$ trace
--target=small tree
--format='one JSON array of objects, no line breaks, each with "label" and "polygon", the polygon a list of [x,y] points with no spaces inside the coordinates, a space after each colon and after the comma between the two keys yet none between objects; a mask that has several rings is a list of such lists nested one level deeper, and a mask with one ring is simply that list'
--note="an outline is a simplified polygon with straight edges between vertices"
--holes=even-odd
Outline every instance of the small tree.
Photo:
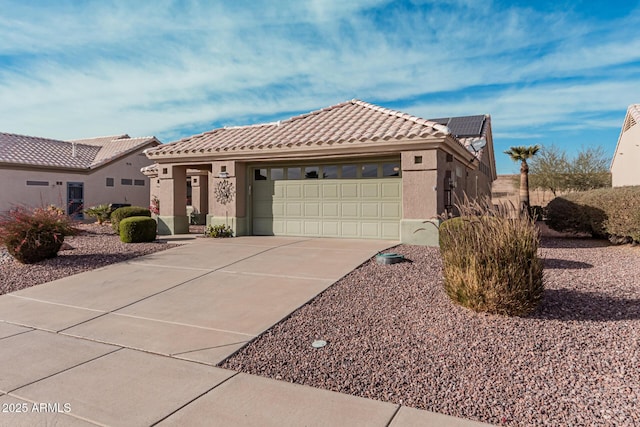
[{"label": "small tree", "polygon": [[570,172],[571,165],[564,150],[562,150],[554,145],[547,147],[542,147],[538,155],[532,159],[529,165],[530,175],[529,173],[530,188],[534,188],[549,189],[555,197],[558,192],[565,191],[569,183],[568,176]]},{"label": "small tree", "polygon": [[540,149],[540,145],[535,145],[533,146],[515,146],[504,152],[505,154],[509,155],[512,160],[521,162],[520,171],[520,187],[519,191],[520,207],[521,211],[528,212],[530,204],[529,201],[529,186],[528,177],[529,167],[526,161],[536,155]]},{"label": "small tree", "polygon": [[611,186],[611,176],[608,170],[609,159],[605,154],[602,147],[582,149],[573,159],[569,159],[565,151],[551,144],[551,147],[543,147],[539,155],[532,159],[529,165],[530,173],[530,187],[548,189],[556,196],[558,192],[575,191],[584,191]]},{"label": "small tree", "polygon": [[599,188],[611,187],[611,176],[609,172],[609,159],[606,155],[602,147],[582,149],[571,163],[570,174],[571,174],[570,189],[577,191],[586,191]]}]

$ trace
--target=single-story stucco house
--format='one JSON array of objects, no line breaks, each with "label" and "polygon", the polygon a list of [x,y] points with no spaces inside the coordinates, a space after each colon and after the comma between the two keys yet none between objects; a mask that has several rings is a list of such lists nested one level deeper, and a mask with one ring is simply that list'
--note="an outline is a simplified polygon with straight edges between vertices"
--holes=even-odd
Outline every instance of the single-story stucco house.
[{"label": "single-story stucco house", "polygon": [[63,208],[71,215],[82,219],[82,209],[105,203],[127,203],[132,205],[149,206],[149,179],[139,170],[152,163],[144,154],[144,150],[161,144],[155,137],[132,138],[127,135],[110,136],[66,141],[7,133],[0,133],[0,178],[4,187],[0,194],[0,211],[7,211],[16,206],[39,207],[54,205]]},{"label": "single-story stucco house", "polygon": [[632,104],[628,108],[614,154],[610,168],[612,176],[612,187],[640,185],[640,174],[637,169],[640,164],[640,104]]},{"label": "single-story stucco house", "polygon": [[191,177],[191,202],[196,211],[206,216],[206,224],[229,224],[237,234],[389,239],[415,244],[436,245],[438,216],[451,208],[456,196],[462,197],[465,192],[471,198],[491,195],[491,183],[496,177],[490,116],[484,115],[427,120],[357,100],[352,100],[279,122],[257,125],[220,128],[147,150],[146,155],[157,164],[142,170],[152,179],[151,194],[160,200],[159,229],[160,234],[187,233],[189,224],[186,212],[186,178]]}]

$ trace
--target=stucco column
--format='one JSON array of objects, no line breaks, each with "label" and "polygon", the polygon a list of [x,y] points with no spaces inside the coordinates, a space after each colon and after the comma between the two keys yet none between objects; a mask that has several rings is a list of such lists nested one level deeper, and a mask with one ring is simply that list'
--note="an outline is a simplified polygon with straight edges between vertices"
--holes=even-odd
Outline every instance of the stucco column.
[{"label": "stucco column", "polygon": [[438,227],[440,222],[438,217],[443,191],[438,181],[438,153],[437,149],[427,150],[402,152],[402,201],[403,217],[401,221],[401,239],[402,243],[431,246],[438,246]]},{"label": "stucco column", "polygon": [[164,235],[173,234],[185,234],[189,232],[189,223],[186,211],[187,183],[186,180],[186,166],[177,166],[164,164],[160,164],[158,174],[160,181],[159,195],[160,205],[160,213],[158,216],[158,234]]},{"label": "stucco column", "polygon": [[209,189],[208,180],[208,174],[203,175],[194,175],[191,177],[192,189],[192,205],[195,210],[196,222],[198,224],[205,224],[206,220],[206,215],[209,209],[208,204],[208,187]]},{"label": "stucco column", "polygon": [[[209,209],[207,217],[207,225],[213,225],[222,224],[229,225],[234,231],[234,235],[246,235],[248,231],[246,201],[247,203],[247,182],[246,178],[247,170],[245,163],[232,161],[220,161],[212,163],[212,171],[209,177]],[[232,190],[232,199],[226,204],[221,203],[216,196],[217,188],[218,190],[224,181]]]}]

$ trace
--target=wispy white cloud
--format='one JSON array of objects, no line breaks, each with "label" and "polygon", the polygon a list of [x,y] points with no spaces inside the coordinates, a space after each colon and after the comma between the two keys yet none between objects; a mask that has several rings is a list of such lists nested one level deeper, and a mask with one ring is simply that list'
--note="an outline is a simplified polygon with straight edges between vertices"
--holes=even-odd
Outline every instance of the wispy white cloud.
[{"label": "wispy white cloud", "polygon": [[[632,100],[640,72],[640,34],[635,30],[640,22],[638,8],[614,22],[588,19],[569,10],[552,11],[503,6],[499,3],[466,0],[401,2],[379,0],[246,3],[197,1],[128,2],[124,1],[82,2],[60,0],[53,5],[9,1],[0,23],[0,130],[62,138],[70,138],[122,132],[178,137],[181,128],[207,130],[214,126],[314,109],[355,97],[371,101],[406,106],[409,112],[426,117],[491,113],[496,136],[510,138],[533,133],[533,129],[578,129],[592,126],[617,127],[613,120],[597,120],[598,114],[624,110]],[[577,125],[574,118],[589,118]]]}]

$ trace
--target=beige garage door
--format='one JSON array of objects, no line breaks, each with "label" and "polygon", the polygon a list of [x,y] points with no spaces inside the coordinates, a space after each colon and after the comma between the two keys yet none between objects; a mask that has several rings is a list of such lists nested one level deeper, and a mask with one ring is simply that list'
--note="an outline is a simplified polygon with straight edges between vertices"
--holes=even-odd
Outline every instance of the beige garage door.
[{"label": "beige garage door", "polygon": [[380,162],[378,163],[314,166],[261,168],[253,170],[252,195],[253,235],[273,235],[386,239],[399,239],[401,212],[401,181],[398,162]]}]

